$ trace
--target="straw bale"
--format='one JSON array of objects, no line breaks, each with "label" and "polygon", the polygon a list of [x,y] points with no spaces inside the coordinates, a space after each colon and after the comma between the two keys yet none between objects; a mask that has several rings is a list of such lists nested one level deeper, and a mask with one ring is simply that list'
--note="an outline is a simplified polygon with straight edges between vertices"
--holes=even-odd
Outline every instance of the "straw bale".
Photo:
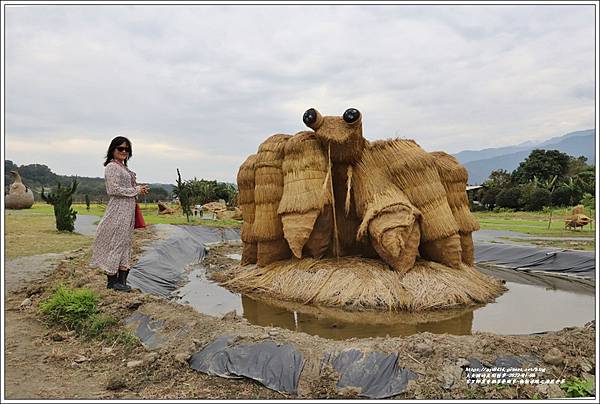
[{"label": "straw bale", "polygon": [[417,219],[419,217],[411,206],[399,205],[395,205],[380,212],[369,223],[369,231],[371,242],[373,246],[381,258],[395,270],[401,273],[405,273],[412,269],[416,258],[419,253],[420,231],[419,223]]},{"label": "straw bale", "polygon": [[331,144],[331,160],[335,163],[354,163],[360,160],[362,152],[366,144],[366,142],[362,135],[362,117],[355,122],[350,124],[345,122],[342,117],[336,116],[324,116],[321,124],[315,131],[316,135],[320,140],[326,149]]},{"label": "straw bale", "polygon": [[460,164],[456,158],[442,151],[437,151],[429,153],[434,157],[434,161],[438,170],[439,175],[444,182],[453,183],[468,183],[468,172],[465,167]]},{"label": "straw bale", "polygon": [[242,256],[240,265],[245,266],[245,265],[256,264],[257,260],[257,243],[252,243],[244,242],[243,245]]},{"label": "straw bale", "polygon": [[405,274],[393,271],[381,261],[355,257],[342,257],[317,260],[309,258],[284,260],[264,267],[246,268],[231,272],[223,285],[243,293],[259,293],[263,296],[285,300],[329,306],[356,309],[403,310],[412,312],[469,306],[489,302],[506,290],[499,281],[481,274],[474,268],[464,265],[458,270],[443,265],[418,258],[412,270]]},{"label": "straw bale", "polygon": [[255,219],[252,228],[252,232],[258,241],[269,241],[277,239],[282,239],[284,235],[281,219],[277,212],[278,201],[277,202],[269,203],[256,204],[255,209]]},{"label": "straw bale", "polygon": [[[259,146],[255,161],[255,183],[254,194],[255,212],[254,221],[252,227],[252,232],[258,241],[268,241],[283,240],[283,231],[280,218],[277,213],[277,209],[283,192],[283,174],[281,168],[283,160],[285,143],[292,137],[288,135],[277,134],[270,137]],[[260,244],[257,250],[260,258]]]},{"label": "straw bale", "polygon": [[311,233],[309,238],[304,247],[304,255],[315,258],[321,258],[326,254],[331,244],[333,228],[333,209],[331,205],[326,205],[319,215],[313,227],[312,233]]},{"label": "straw bale", "polygon": [[266,139],[258,148],[256,163],[256,167],[266,166],[281,167],[281,161],[284,155],[283,151],[286,143],[292,136],[285,134],[275,134]]},{"label": "straw bale", "polygon": [[461,264],[462,251],[461,248],[461,239],[459,234],[453,234],[455,235],[440,239],[431,241],[421,242],[419,249],[422,257],[448,266],[456,269],[460,268]]},{"label": "straw bale", "polygon": [[290,248],[295,257],[302,258],[302,251],[312,232],[316,220],[320,213],[316,208],[307,212],[301,213],[289,213],[282,215],[281,220],[282,220],[284,236],[287,241]]},{"label": "straw bale", "polygon": [[[363,153],[362,160],[355,166],[356,172],[363,172],[362,178],[368,178],[369,174],[378,171],[384,171],[375,181],[383,181],[378,187],[389,187],[390,183],[404,192],[410,201],[421,213],[423,218],[421,224],[421,237],[422,241],[436,240],[457,234],[459,229],[446,197],[446,193],[434,162],[434,157],[425,151],[412,140],[394,139],[396,140],[377,141],[369,144]],[[357,199],[368,200],[368,196],[357,195]],[[362,187],[366,192],[378,184],[368,187]]]},{"label": "straw bale", "polygon": [[278,210],[278,214],[293,213],[301,213],[313,210],[321,210],[325,204],[331,203],[331,195],[325,183],[328,177],[328,159],[320,143],[313,132],[300,132],[290,139],[285,146],[285,159],[282,165],[282,169],[284,177],[284,190]]},{"label": "straw bale", "polygon": [[454,157],[444,152],[439,151],[430,153],[434,157],[434,161],[439,175],[446,192],[447,199],[452,212],[459,228],[460,232],[471,232],[479,230],[479,224],[475,217],[471,214],[466,189],[468,178],[468,173],[465,167],[460,164]]},{"label": "straw bale", "polygon": [[472,232],[463,232],[459,232],[461,244],[461,259],[463,263],[470,266],[474,266],[474,246],[472,236]]},{"label": "straw bale", "polygon": [[238,197],[238,203],[243,210],[242,205],[250,204],[254,205],[255,170],[256,155],[252,154],[243,162],[239,169],[237,177],[237,183],[239,192]]},{"label": "straw bale", "polygon": [[583,205],[576,205],[572,210],[572,215],[583,214],[585,213],[584,210],[585,209]]},{"label": "straw bale", "polygon": [[277,261],[289,258],[291,256],[291,252],[285,239],[277,239],[272,241],[259,241],[257,245],[257,266],[262,267]]}]

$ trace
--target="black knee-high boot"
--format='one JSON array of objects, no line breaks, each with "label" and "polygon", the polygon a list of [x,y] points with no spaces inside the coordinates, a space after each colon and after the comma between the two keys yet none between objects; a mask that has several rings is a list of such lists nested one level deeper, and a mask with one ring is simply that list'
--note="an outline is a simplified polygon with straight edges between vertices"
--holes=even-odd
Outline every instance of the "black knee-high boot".
[{"label": "black knee-high boot", "polygon": [[124,286],[127,290],[127,291],[131,290],[131,287],[126,283],[129,272],[129,270],[123,271],[124,270],[119,270],[118,273],[118,282]]},{"label": "black knee-high boot", "polygon": [[112,275],[107,275],[107,288],[109,289],[113,289],[118,291],[129,292],[130,288],[129,288],[119,282],[119,277],[116,273]]}]

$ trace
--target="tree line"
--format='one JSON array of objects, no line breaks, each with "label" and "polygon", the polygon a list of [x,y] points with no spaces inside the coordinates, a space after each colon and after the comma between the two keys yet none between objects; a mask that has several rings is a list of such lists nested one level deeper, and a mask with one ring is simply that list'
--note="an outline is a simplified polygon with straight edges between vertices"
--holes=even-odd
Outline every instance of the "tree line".
[{"label": "tree line", "polygon": [[576,158],[557,150],[534,149],[530,154],[515,170],[510,173],[505,170],[493,170],[488,179],[473,196],[473,201],[477,202],[472,208],[493,210],[501,208],[517,210],[538,211],[546,207],[563,207],[576,205],[581,203],[587,206],[595,206],[595,166],[587,164],[587,157],[581,156]]},{"label": "tree line", "polygon": [[227,206],[236,206],[238,192],[235,184],[220,182],[213,180],[199,180],[195,177],[191,180],[182,180],[179,169],[177,169],[177,178],[176,185],[173,191],[174,196],[177,198],[188,221],[192,213],[192,207],[196,205],[202,205],[214,201],[223,200]]},{"label": "tree line", "polygon": [[[52,172],[50,168],[45,165],[39,164],[32,164],[19,166],[10,160],[5,160],[5,165],[4,182],[5,186],[4,193],[7,194],[10,186],[13,182],[13,178],[10,174],[11,169],[18,171],[22,178],[24,184],[32,190],[36,201],[40,201],[42,188],[48,189],[50,188],[55,189],[59,183],[63,186],[70,186],[76,177],[78,185],[76,192],[72,195],[74,203],[85,203],[87,194],[87,199],[94,203],[107,203],[108,199],[106,192],[105,182],[104,178],[100,178],[68,176],[59,175]],[[149,194],[144,196],[142,201],[151,202],[170,200],[172,197],[172,193],[163,187],[151,185]]]}]

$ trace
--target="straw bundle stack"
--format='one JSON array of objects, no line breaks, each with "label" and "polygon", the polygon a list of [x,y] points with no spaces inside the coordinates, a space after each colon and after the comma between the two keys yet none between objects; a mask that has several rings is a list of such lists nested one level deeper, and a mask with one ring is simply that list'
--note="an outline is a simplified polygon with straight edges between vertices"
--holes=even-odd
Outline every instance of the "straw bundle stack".
[{"label": "straw bundle stack", "polygon": [[462,257],[462,261],[469,265],[473,265],[474,261],[474,250],[472,238],[472,232],[479,230],[479,224],[470,211],[468,197],[466,193],[466,187],[468,179],[468,171],[454,157],[444,152],[439,151],[430,153],[434,158],[435,163],[446,192],[448,202],[455,219],[458,225],[461,242]]},{"label": "straw bundle stack", "polygon": [[238,191],[238,200],[239,206],[242,212],[242,217],[243,223],[241,229],[241,239],[243,242],[242,265],[246,265],[252,263],[256,263],[257,241],[253,233],[252,229],[255,217],[255,203],[254,199],[255,177],[255,169],[256,155],[254,154],[248,157],[240,167],[237,177]]},{"label": "straw bundle stack", "polygon": [[[387,187],[391,184],[403,192],[411,203],[422,215],[420,226],[421,237],[421,253],[424,257],[459,269],[461,260],[460,238],[458,234],[459,229],[446,197],[446,193],[436,168],[433,156],[426,152],[412,140],[395,139],[370,143],[364,152],[361,161],[357,165],[366,175],[376,170],[382,172],[380,187]],[[361,191],[357,190],[354,195],[359,199],[368,200],[367,196],[360,195]],[[442,254],[430,254],[439,248],[448,249]]]},{"label": "straw bundle stack", "polygon": [[282,134],[277,134],[270,137],[261,144],[256,155],[255,165],[255,185],[254,192],[255,214],[252,232],[258,241],[257,252],[257,265],[264,265],[289,256],[290,252],[289,248],[283,237],[283,230],[281,221],[277,213],[278,206],[283,193],[283,174],[281,169],[284,156],[284,146],[291,136]]},{"label": "straw bundle stack", "polygon": [[[331,196],[328,171],[328,159],[313,132],[300,132],[287,141],[284,149],[285,155],[282,167],[284,183],[283,194],[278,210],[283,226],[283,233],[293,253],[297,258],[301,258],[303,249],[311,238],[309,254],[323,255],[329,246],[329,241],[332,229],[332,216],[328,213],[331,209]],[[319,226],[314,225],[319,217]]]},{"label": "straw bundle stack", "polygon": [[584,205],[576,205],[572,210],[572,215],[574,216],[580,214],[584,214]]},{"label": "straw bundle stack", "polygon": [[405,275],[392,270],[380,261],[355,257],[341,257],[318,260],[309,258],[280,261],[262,268],[256,267],[248,269],[233,271],[222,285],[247,294],[257,291],[278,299],[356,309],[373,308],[371,309],[418,311],[449,308],[489,302],[506,290],[499,281],[481,274],[477,270],[463,264],[459,270],[432,262],[418,259],[413,269]]},{"label": "straw bundle stack", "polygon": [[367,149],[363,155],[363,160],[355,166],[355,175],[354,194],[356,198],[356,210],[363,219],[356,235],[360,240],[369,234],[371,243],[379,256],[395,270],[404,273],[410,270],[413,266],[417,255],[421,235],[420,226],[421,214],[411,203],[402,191],[390,181],[384,166],[369,164],[376,160],[372,157],[365,158],[371,151]]},{"label": "straw bundle stack", "polygon": [[366,142],[362,135],[362,118],[359,118],[356,122],[350,123],[345,122],[342,117],[336,116],[326,116],[316,122],[321,125],[315,128],[316,133],[326,150],[331,144],[331,160],[335,163],[354,163],[360,159]]}]

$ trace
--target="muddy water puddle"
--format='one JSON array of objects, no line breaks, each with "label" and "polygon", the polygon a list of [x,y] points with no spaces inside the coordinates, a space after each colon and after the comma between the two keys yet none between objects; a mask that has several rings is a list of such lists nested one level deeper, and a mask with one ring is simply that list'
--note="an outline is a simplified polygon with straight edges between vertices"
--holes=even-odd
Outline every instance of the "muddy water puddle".
[{"label": "muddy water puddle", "polygon": [[234,310],[253,324],[264,326],[280,327],[332,339],[342,339],[387,336],[405,336],[421,332],[442,333],[465,335],[479,331],[507,335],[527,334],[558,330],[570,326],[581,326],[595,318],[595,290],[593,282],[547,275],[521,272],[493,267],[480,267],[480,271],[488,275],[505,280],[508,291],[490,304],[462,309],[438,311],[425,314],[421,313],[376,312],[370,311],[352,312],[331,308],[305,305],[261,298],[233,293],[207,278],[205,268],[199,264],[189,274],[189,282],[176,293],[180,302],[190,305],[200,312],[215,316],[221,316]]}]

